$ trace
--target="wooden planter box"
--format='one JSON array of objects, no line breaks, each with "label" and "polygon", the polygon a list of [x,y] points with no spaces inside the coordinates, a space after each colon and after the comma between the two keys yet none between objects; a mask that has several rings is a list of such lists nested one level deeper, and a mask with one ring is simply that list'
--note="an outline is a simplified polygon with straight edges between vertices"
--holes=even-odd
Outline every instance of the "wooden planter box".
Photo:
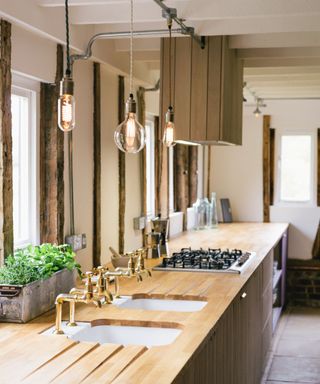
[{"label": "wooden planter box", "polygon": [[0,322],[7,322],[24,323],[55,307],[55,299],[58,294],[63,293],[68,293],[75,284],[77,273],[75,269],[71,271],[64,269],[57,272],[48,279],[38,280],[23,286],[21,285],[0,285]]}]

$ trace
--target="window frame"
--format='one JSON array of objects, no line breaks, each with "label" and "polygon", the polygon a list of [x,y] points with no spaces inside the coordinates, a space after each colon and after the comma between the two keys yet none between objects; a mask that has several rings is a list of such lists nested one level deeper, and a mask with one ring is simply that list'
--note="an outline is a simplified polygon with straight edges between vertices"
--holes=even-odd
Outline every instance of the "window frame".
[{"label": "window frame", "polygon": [[[317,142],[316,129],[305,129],[297,131],[298,130],[286,129],[282,130],[276,129],[275,146],[275,156],[276,156],[274,164],[275,183],[274,206],[281,207],[316,207],[316,173],[317,153],[316,148]],[[281,177],[281,142],[283,136],[311,136],[311,160],[310,179],[311,183],[310,188],[310,200],[306,201],[286,201],[280,199]]]},{"label": "window frame", "polygon": [[30,149],[28,156],[29,180],[28,179],[29,197],[29,212],[28,223],[30,230],[28,238],[17,241],[14,238],[14,250],[30,244],[38,245],[40,241],[39,218],[39,120],[37,111],[39,111],[39,82],[13,73],[13,75],[11,94],[19,96],[25,97],[29,100],[28,107],[28,145]]}]

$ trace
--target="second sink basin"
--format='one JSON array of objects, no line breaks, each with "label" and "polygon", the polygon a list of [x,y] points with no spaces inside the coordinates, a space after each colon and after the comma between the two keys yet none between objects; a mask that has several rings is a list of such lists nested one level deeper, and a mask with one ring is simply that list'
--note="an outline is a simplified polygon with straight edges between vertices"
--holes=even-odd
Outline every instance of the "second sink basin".
[{"label": "second sink basin", "polygon": [[134,309],[161,311],[189,312],[195,312],[199,311],[204,308],[207,303],[206,301],[192,300],[170,299],[163,299],[148,297],[123,296],[123,297],[114,300],[113,304],[121,308]]},{"label": "second sink basin", "polygon": [[[62,324],[62,329],[68,338],[81,342],[97,342],[100,344],[104,344],[108,343],[124,345],[142,345],[147,347],[167,345],[172,343],[181,333],[182,329],[170,327],[160,327],[146,326],[105,324],[100,320],[97,326],[87,322],[78,322],[77,327],[68,327],[64,321]],[[52,327],[42,334],[44,335],[53,335],[54,327]]]}]

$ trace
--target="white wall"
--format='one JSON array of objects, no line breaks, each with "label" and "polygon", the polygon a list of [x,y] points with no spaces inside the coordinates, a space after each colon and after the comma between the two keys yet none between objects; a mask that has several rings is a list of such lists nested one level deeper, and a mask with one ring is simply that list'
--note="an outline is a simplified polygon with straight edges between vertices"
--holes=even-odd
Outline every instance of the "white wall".
[{"label": "white wall", "polygon": [[[217,191],[217,198],[226,197],[230,198],[234,221],[263,221],[262,172],[262,118],[256,119],[252,113],[254,108],[244,107],[243,128],[243,145],[239,147],[213,147],[212,156],[211,191]],[[289,241],[289,258],[311,259],[311,251],[320,216],[320,207],[287,207],[271,206],[270,211],[271,222],[290,222]],[[297,101],[267,101],[267,107],[263,109],[263,114],[271,114],[271,126],[277,130],[296,129],[311,129],[316,130],[320,125],[320,101],[314,100],[305,101],[299,100]]]},{"label": "white wall", "polygon": [[[77,258],[82,267],[83,271],[90,270],[92,266],[92,243],[93,221],[93,127],[92,129],[93,113],[92,88],[93,84],[93,66],[92,62],[82,62],[74,68],[75,91],[76,107],[76,126],[73,132],[73,162],[74,184],[74,200],[75,230],[76,234],[86,233],[87,239],[87,247],[77,252]],[[67,133],[65,136],[65,211],[66,215],[65,220],[65,233],[69,235],[69,214],[68,177],[66,172],[68,167],[67,156]]]},{"label": "white wall", "polygon": [[254,116],[244,116],[243,123],[243,146],[212,146],[211,153],[211,192],[217,192],[217,199],[229,197],[234,221],[262,221],[263,217],[262,188],[262,127],[261,120],[257,120]]}]

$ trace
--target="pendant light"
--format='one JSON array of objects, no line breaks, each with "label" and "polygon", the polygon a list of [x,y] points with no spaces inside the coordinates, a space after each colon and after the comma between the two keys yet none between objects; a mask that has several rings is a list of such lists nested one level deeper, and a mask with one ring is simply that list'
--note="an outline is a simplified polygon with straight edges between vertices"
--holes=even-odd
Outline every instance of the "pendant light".
[{"label": "pendant light", "polygon": [[259,110],[260,100],[258,97],[256,100],[256,108],[253,113],[257,119],[258,118],[259,118],[262,113],[260,109]]},{"label": "pendant light", "polygon": [[171,72],[171,55],[172,27],[172,20],[173,19],[169,18],[167,20],[169,32],[169,106],[165,116],[165,123],[163,139],[163,144],[168,147],[174,146],[176,144],[175,141],[175,133],[174,114],[174,110],[172,105]]},{"label": "pendant light", "polygon": [[66,34],[66,46],[67,66],[64,78],[60,82],[60,95],[58,101],[58,125],[61,130],[65,132],[71,131],[75,126],[75,111],[74,88],[74,83],[71,74],[70,54],[69,41],[69,25],[68,4],[68,0],[65,0],[65,12]]},{"label": "pendant light", "polygon": [[133,0],[130,0],[131,10],[130,35],[130,93],[128,98],[126,102],[126,115],[125,119],[117,128],[114,134],[114,139],[117,146],[121,151],[129,153],[136,153],[143,149],[145,145],[145,130],[143,126],[137,121],[136,112],[136,102],[133,95]]}]

